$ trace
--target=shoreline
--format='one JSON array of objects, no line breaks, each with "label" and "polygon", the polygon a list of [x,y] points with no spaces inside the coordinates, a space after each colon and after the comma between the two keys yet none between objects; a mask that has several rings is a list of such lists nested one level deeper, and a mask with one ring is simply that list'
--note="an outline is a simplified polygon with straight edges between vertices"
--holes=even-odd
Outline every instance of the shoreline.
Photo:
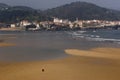
[{"label": "shoreline", "polygon": [[0,31],[23,31],[19,28],[0,28]]},{"label": "shoreline", "polygon": [[[75,50],[71,49],[67,49],[69,53],[69,51],[73,54],[72,55],[62,59],[58,59],[45,61],[36,61],[30,62],[12,63],[8,63],[0,62],[0,80],[119,80],[120,78],[119,73],[120,75],[120,59],[114,59],[106,57],[96,56],[89,55],[87,54],[82,56],[78,55],[74,55],[76,54],[72,53]],[[95,49],[91,49],[90,51],[102,53],[102,54],[105,53],[108,55],[113,53],[114,52],[117,54],[115,55],[119,55],[120,50],[115,48],[97,48]],[[81,51],[82,50],[78,50],[77,54],[81,54]],[[44,69],[45,71],[43,72],[40,70]],[[85,50],[82,54],[86,53]],[[92,53],[95,54],[97,53]],[[88,52],[89,54],[89,51]],[[89,56],[86,56],[87,55]]]}]

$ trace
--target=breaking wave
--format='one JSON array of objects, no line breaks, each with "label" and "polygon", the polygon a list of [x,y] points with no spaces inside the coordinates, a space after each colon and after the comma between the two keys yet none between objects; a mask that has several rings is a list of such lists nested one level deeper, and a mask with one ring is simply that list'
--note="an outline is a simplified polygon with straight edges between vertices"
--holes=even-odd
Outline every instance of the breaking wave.
[{"label": "breaking wave", "polygon": [[[101,32],[101,34],[99,30],[99,32],[94,32],[90,31],[92,32],[82,31],[75,31],[77,32],[73,32],[69,33],[71,34],[73,38],[79,38],[77,39],[81,38],[79,39],[85,39],[91,41],[98,41],[103,42],[101,41],[106,42],[111,42],[120,44],[120,31],[118,34],[118,31],[116,35],[116,32],[111,31],[113,32],[109,33],[111,32]],[[112,34],[112,35],[111,36],[111,34]],[[117,38],[116,39],[116,37],[117,37]]]}]

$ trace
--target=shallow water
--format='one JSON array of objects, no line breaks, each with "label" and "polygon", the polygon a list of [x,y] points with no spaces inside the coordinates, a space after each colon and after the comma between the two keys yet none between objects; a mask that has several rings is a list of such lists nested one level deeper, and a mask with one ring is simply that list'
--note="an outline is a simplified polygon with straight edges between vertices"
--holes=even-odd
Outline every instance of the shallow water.
[{"label": "shallow water", "polygon": [[[42,60],[46,60],[51,59],[62,58],[68,56],[64,51],[66,49],[88,49],[96,47],[118,47],[120,46],[113,43],[109,42],[96,41],[88,40],[87,39],[78,37],[72,33],[77,33],[75,32],[66,32],[62,31],[60,32],[0,32],[0,39],[2,39],[5,41],[3,42],[15,43],[16,45],[17,46],[9,47],[0,47],[0,61],[25,61]],[[80,34],[81,36],[81,33]]]}]

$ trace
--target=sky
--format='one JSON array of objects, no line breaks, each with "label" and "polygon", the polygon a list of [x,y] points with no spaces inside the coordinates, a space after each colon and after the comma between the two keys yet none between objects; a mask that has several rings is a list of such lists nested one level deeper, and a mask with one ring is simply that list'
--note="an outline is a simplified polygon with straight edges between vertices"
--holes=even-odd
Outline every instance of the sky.
[{"label": "sky", "polygon": [[31,7],[35,9],[40,9],[44,10],[45,9],[52,8],[62,5],[73,2],[78,1],[90,2],[98,5],[104,7],[112,9],[120,10],[120,0],[0,0],[0,3],[5,3],[12,6],[20,5],[23,6],[27,6]]}]

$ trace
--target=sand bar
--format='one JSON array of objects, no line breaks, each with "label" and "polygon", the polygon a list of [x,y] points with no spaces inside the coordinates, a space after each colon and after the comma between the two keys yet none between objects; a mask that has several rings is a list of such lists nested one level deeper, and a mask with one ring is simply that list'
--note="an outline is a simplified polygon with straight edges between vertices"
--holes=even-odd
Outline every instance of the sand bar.
[{"label": "sand bar", "polygon": [[0,31],[20,31],[20,28],[1,28]]},{"label": "sand bar", "polygon": [[68,54],[80,56],[92,57],[99,58],[105,58],[116,59],[120,59],[120,49],[114,48],[116,49],[112,48],[99,48],[95,49],[92,49],[88,51],[82,50],[72,49],[68,49],[64,51]]},{"label": "sand bar", "polygon": [[4,47],[15,46],[15,44],[11,43],[0,43],[0,47]]}]

